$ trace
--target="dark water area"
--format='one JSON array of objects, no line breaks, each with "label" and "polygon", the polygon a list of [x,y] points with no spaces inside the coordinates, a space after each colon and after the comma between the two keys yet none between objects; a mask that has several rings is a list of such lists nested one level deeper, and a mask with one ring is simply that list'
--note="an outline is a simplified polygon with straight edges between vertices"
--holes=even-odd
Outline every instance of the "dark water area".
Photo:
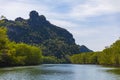
[{"label": "dark water area", "polygon": [[[120,76],[119,74],[120,70],[115,69],[117,68],[102,67],[104,66],[94,65],[84,65],[68,64],[45,64],[37,66],[33,66],[17,67],[1,68],[0,69],[0,80],[120,80]],[[114,73],[118,71],[119,71],[118,73]],[[115,72],[113,71],[116,70]]]}]

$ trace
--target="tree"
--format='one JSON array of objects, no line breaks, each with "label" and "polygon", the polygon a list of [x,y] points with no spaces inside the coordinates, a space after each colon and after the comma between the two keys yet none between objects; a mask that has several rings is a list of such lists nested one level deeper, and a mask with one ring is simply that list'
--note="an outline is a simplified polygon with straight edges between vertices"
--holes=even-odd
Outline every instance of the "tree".
[{"label": "tree", "polygon": [[33,46],[23,43],[18,43],[12,42],[9,40],[7,35],[6,34],[7,30],[5,28],[1,27],[0,28],[0,66],[11,66],[26,65],[34,65],[42,63],[42,50],[40,48]]},{"label": "tree", "polygon": [[0,20],[6,19],[6,17],[2,15],[1,14]]},{"label": "tree", "polygon": [[32,46],[22,43],[20,43],[16,45],[16,56],[21,56],[25,57],[25,61],[24,59],[26,65],[39,64],[42,62],[42,53],[40,49],[34,46]]}]

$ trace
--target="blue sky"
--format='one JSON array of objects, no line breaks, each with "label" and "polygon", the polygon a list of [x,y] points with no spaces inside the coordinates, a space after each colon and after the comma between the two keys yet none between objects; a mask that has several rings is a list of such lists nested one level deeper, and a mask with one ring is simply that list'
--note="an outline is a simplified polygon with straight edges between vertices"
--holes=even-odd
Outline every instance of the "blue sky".
[{"label": "blue sky", "polygon": [[22,17],[26,19],[29,18],[29,15],[28,15],[31,10],[35,10],[39,12],[39,14],[45,15],[50,22],[58,26],[62,27],[66,29],[72,33],[75,39],[77,44],[81,45],[85,45],[89,48],[95,51],[99,51],[104,49],[105,47],[110,45],[117,40],[120,36],[120,4],[120,0],[0,0],[0,15],[3,15],[10,19],[14,20],[17,17]]}]

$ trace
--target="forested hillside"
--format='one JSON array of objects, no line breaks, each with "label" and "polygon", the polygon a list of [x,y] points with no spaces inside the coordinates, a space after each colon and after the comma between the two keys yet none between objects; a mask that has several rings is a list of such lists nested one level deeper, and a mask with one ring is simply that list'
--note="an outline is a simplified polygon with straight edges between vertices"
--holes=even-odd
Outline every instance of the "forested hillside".
[{"label": "forested hillside", "polygon": [[0,22],[0,26],[5,26],[8,30],[8,36],[11,41],[14,41],[18,43],[21,42],[28,44],[33,45],[40,47],[41,47],[44,56],[49,56],[53,57],[60,59],[68,59],[65,57],[68,57],[70,55],[79,53],[84,52],[92,52],[88,48],[84,46],[80,46],[76,44],[72,34],[65,29],[59,27],[50,23],[46,18],[44,15],[40,15],[35,11],[31,11],[29,15],[31,17],[28,19],[24,19],[20,17],[16,18],[15,21],[10,20],[6,19],[2,19]]},{"label": "forested hillside", "polygon": [[34,46],[28,45],[23,43],[19,43],[11,42],[8,38],[7,33],[6,35],[7,29],[3,28],[5,27],[0,27],[0,67],[8,66],[12,66],[25,65],[34,65],[41,64],[42,62],[42,53],[40,49],[41,48],[38,48]]}]

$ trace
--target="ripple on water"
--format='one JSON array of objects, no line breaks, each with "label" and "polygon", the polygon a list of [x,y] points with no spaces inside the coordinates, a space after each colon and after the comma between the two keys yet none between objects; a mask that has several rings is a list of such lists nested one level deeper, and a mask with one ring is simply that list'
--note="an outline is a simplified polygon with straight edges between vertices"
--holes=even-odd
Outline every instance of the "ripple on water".
[{"label": "ripple on water", "polygon": [[[0,71],[0,80],[120,80],[120,78],[119,74],[115,74],[107,70],[114,70],[114,69],[106,67],[104,67],[96,65],[82,65],[66,64],[46,64],[44,65],[37,66],[17,67],[5,68],[1,68]],[[120,73],[120,70],[119,71]]]}]

